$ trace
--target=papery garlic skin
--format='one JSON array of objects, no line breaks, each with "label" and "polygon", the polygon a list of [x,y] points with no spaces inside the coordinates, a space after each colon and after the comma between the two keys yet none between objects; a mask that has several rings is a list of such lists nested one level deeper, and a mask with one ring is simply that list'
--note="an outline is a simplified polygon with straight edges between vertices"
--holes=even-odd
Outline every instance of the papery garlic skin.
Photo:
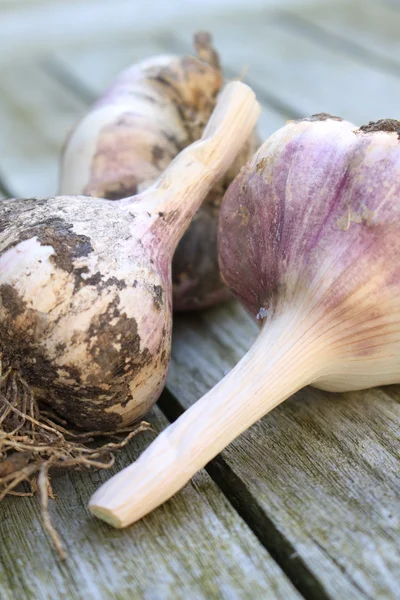
[{"label": "papery garlic skin", "polygon": [[[180,58],[172,55],[162,55],[142,61],[128,68],[121,73],[71,133],[63,152],[60,174],[60,193],[79,194],[116,200],[141,192],[154,182],[181,150],[200,137],[216,103],[216,97],[222,86],[222,78],[220,70],[193,57]],[[179,110],[180,108],[195,121],[186,127]]]},{"label": "papery garlic skin", "polygon": [[315,327],[316,339],[329,364],[312,385],[334,391],[358,389],[400,381],[400,140],[392,121],[381,122],[365,131],[348,122],[326,115],[316,115],[309,119],[291,122],[267,140],[231,185],[222,205],[219,233],[220,264],[224,279],[238,298],[255,317],[262,307],[268,310],[267,323],[275,314],[294,306],[301,306],[304,314],[299,314],[299,322],[310,317],[309,326]]},{"label": "papery garlic skin", "polygon": [[85,429],[115,430],[142,417],[156,400],[164,386],[169,364],[172,326],[171,263],[176,246],[202,201],[213,185],[228,169],[253,129],[260,113],[254,94],[246,85],[236,82],[226,86],[200,140],[182,151],[152,187],[136,196],[117,201],[79,196],[61,196],[49,199],[5,200],[0,203],[0,353],[3,369],[16,368],[34,391],[38,399],[42,399],[70,421]]},{"label": "papery garlic skin", "polygon": [[20,368],[26,380],[31,384],[37,398],[49,402],[56,411],[74,422],[91,428],[112,430],[145,414],[163,390],[169,360],[171,333],[171,300],[166,290],[170,289],[169,272],[159,264],[159,257],[143,248],[141,241],[154,217],[123,210],[119,219],[116,206],[104,200],[81,197],[58,197],[50,200],[12,200],[2,202],[1,216],[7,227],[0,244],[0,336],[4,365]]},{"label": "papery garlic skin", "polygon": [[[65,146],[61,162],[59,190],[61,194],[81,194],[115,200],[136,194],[148,188],[182,149],[200,138],[215,105],[217,97],[223,86],[223,79],[218,57],[211,43],[211,37],[205,33],[199,33],[195,35],[196,56],[182,56],[164,55],[145,60],[123,71],[72,132]],[[227,299],[230,294],[220,278],[217,251],[217,225],[219,210],[223,195],[229,184],[256,149],[258,141],[254,132],[243,146],[229,170],[208,194],[178,246],[173,259],[173,310],[191,310],[207,307]]]}]

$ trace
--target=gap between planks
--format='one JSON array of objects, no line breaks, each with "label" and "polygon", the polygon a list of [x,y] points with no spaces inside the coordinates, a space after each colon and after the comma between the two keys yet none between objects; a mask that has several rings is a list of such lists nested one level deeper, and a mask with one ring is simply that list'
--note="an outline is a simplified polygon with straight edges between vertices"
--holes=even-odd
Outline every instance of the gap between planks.
[{"label": "gap between planks", "polygon": [[[138,458],[153,438],[149,431],[133,438],[125,450],[116,456],[116,463],[109,472],[61,473],[51,481],[58,501],[51,503],[50,510],[54,525],[62,536],[67,552],[67,562],[60,563],[41,527],[39,503],[30,498],[18,499],[6,497],[1,506],[0,551],[0,595],[3,600],[51,600],[55,598],[67,598],[73,600],[96,600],[144,598],[155,600],[216,599],[248,598],[248,589],[252,590],[254,598],[301,600],[300,596],[283,572],[261,545],[209,476],[203,471],[197,474],[187,486],[169,502],[128,528],[119,530],[89,516],[87,508],[88,500],[100,483]],[[158,408],[154,407],[147,418],[157,432],[169,424]]]},{"label": "gap between planks", "polygon": [[[256,536],[260,542],[285,573],[296,588],[307,600],[331,600],[321,583],[308,567],[304,560],[300,557],[291,543],[279,530],[260,505],[241,479],[237,476],[221,455],[218,455],[204,467],[207,472],[234,508]],[[175,395],[168,388],[162,394],[157,403],[168,420],[172,423],[184,413],[185,409]]]},{"label": "gap between planks", "polygon": [[14,196],[11,190],[5,181],[5,180],[1,173],[0,174],[0,199],[5,198],[13,198]]}]

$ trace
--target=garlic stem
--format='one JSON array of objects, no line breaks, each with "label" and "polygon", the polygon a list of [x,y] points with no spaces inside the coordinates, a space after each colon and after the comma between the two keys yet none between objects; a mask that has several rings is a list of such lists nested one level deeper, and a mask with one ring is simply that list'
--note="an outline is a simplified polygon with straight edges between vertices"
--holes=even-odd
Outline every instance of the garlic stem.
[{"label": "garlic stem", "polygon": [[304,325],[294,331],[295,315],[289,311],[287,313],[264,326],[257,340],[247,354],[226,377],[163,432],[156,439],[134,464],[125,469],[104,484],[92,497],[89,508],[92,513],[115,527],[122,528],[136,521],[168,499],[183,486],[197,471],[203,467],[241,433],[296,391],[315,380],[319,373],[323,352],[318,344],[318,360],[312,330]]},{"label": "garlic stem", "polygon": [[164,253],[167,249],[173,252],[178,242],[207,193],[219,178],[224,175],[253,131],[261,111],[261,107],[256,100],[254,92],[246,85],[240,82],[232,82],[226,86],[221,95],[200,140],[190,145],[177,156],[153,185],[137,196],[121,200],[128,208],[134,203],[139,210],[166,215],[173,215],[174,219],[161,219],[158,227],[162,230],[163,224],[168,231],[167,240],[168,249],[163,246]]}]

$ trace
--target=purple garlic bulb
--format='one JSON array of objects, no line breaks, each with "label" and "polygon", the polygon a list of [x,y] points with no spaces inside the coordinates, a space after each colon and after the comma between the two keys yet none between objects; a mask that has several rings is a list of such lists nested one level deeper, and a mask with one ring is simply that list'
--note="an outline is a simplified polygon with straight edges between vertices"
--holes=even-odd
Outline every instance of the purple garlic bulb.
[{"label": "purple garlic bulb", "polygon": [[347,391],[400,382],[400,122],[386,119],[360,128],[339,118],[321,114],[307,119],[291,122],[269,138],[231,184],[222,204],[219,229],[219,252],[221,273],[227,285],[249,312],[263,322],[260,333],[250,350],[227,376],[156,439],[135,463],[106,483],[91,500],[91,512],[119,527],[135,521],[176,492],[201,468],[243,431],[306,384],[332,391]]}]

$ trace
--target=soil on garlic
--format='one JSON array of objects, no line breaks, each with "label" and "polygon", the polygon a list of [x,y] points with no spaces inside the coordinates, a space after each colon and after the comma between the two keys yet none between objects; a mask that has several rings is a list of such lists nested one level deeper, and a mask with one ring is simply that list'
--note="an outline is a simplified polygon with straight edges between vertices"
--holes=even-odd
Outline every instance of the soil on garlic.
[{"label": "soil on garlic", "polygon": [[[170,330],[165,331],[165,324],[171,321],[164,315],[172,310],[163,293],[164,283],[157,270],[135,256],[138,241],[132,238],[131,230],[136,216],[128,212],[125,220],[116,220],[113,204],[100,199],[70,198],[67,206],[61,197],[47,200],[19,200],[3,201],[2,241],[0,263],[14,261],[18,265],[12,285],[0,275],[0,341],[4,369],[11,367],[19,370],[22,377],[29,382],[37,398],[46,402],[70,421],[85,428],[113,430],[140,418],[147,412],[152,400],[141,405],[139,396],[151,386],[158,395],[164,384],[166,365],[169,359]],[[136,292],[148,298],[151,310],[144,323],[138,305],[138,315],[126,309],[126,296]],[[118,244],[126,248],[126,254],[111,257],[108,249]],[[52,270],[50,277],[40,281],[40,262],[43,268]],[[152,327],[155,332],[151,339],[145,339],[146,331]],[[46,331],[46,348],[41,342],[41,334]],[[132,386],[138,389],[132,399]],[[86,206],[82,212],[82,201]],[[40,296],[39,306],[36,300]]]},{"label": "soil on garlic", "polygon": [[[48,497],[52,495],[48,469],[98,470],[110,468],[114,462],[114,453],[126,445],[135,434],[151,428],[144,423],[126,427],[119,412],[133,398],[125,376],[142,369],[150,375],[155,362],[168,362],[168,352],[155,356],[145,347],[141,350],[137,321],[120,310],[120,295],[130,282],[107,273],[109,268],[117,268],[118,261],[107,260],[106,246],[102,252],[97,245],[117,240],[112,234],[107,236],[102,228],[96,229],[96,219],[86,233],[76,234],[70,221],[75,223],[81,210],[81,199],[71,200],[66,211],[59,207],[60,199],[35,199],[2,201],[0,262],[14,259],[16,268],[12,285],[4,280],[4,270],[0,270],[0,501],[7,495],[32,495],[39,492],[44,527],[61,559],[66,558],[61,538],[52,525],[47,509]],[[46,350],[40,342],[45,330],[53,329],[53,333],[75,307],[77,311],[65,331],[64,340],[50,335],[50,345]],[[104,298],[104,311],[94,315],[85,325],[74,329],[82,315],[82,302],[87,304],[87,311]],[[147,291],[152,295],[155,316],[164,310],[164,297],[161,285],[154,285]],[[46,312],[30,308],[33,299],[28,284],[24,286],[22,276],[31,278],[35,295],[42,293]],[[50,253],[49,264],[54,270],[54,286],[47,281],[40,285],[41,269]],[[68,363],[68,355],[83,344],[90,362],[80,361],[78,355]],[[96,291],[97,299],[84,298],[84,289]],[[106,443],[90,443],[101,436],[108,436]],[[129,224],[126,231],[117,228],[119,234],[129,239]],[[80,432],[72,426],[71,422],[92,431]],[[96,248],[98,252],[97,264],[90,260]],[[90,200],[93,211],[88,213],[93,217],[96,212],[96,203]],[[148,404],[144,404],[137,416],[147,411]],[[34,259],[29,251],[34,245],[37,253]],[[20,261],[26,261],[25,269],[20,270]],[[57,317],[53,321],[49,315],[58,311]],[[109,229],[115,235],[116,222]],[[25,481],[29,488],[20,488]]]},{"label": "soil on garlic", "polygon": [[[53,431],[53,442],[47,444],[60,460],[68,461],[69,444],[59,446],[59,428],[39,410],[39,403],[47,403],[55,413],[65,416],[69,421],[82,428],[116,432],[138,420],[157,400],[165,384],[171,348],[172,308],[171,262],[176,246],[208,192],[227,170],[253,130],[261,109],[251,88],[238,82],[232,82],[224,91],[200,141],[185,149],[147,192],[114,203],[105,199],[76,196],[60,196],[48,199],[6,200],[0,204],[0,417],[3,429],[1,438],[18,451],[19,434],[26,422],[30,424],[29,439],[35,438],[38,430]],[[50,458],[43,461],[38,478],[46,526],[52,538],[55,534],[47,515],[47,469],[54,464]],[[13,475],[16,462],[7,454],[0,471]],[[12,423],[15,416],[21,417],[14,428]]]}]

